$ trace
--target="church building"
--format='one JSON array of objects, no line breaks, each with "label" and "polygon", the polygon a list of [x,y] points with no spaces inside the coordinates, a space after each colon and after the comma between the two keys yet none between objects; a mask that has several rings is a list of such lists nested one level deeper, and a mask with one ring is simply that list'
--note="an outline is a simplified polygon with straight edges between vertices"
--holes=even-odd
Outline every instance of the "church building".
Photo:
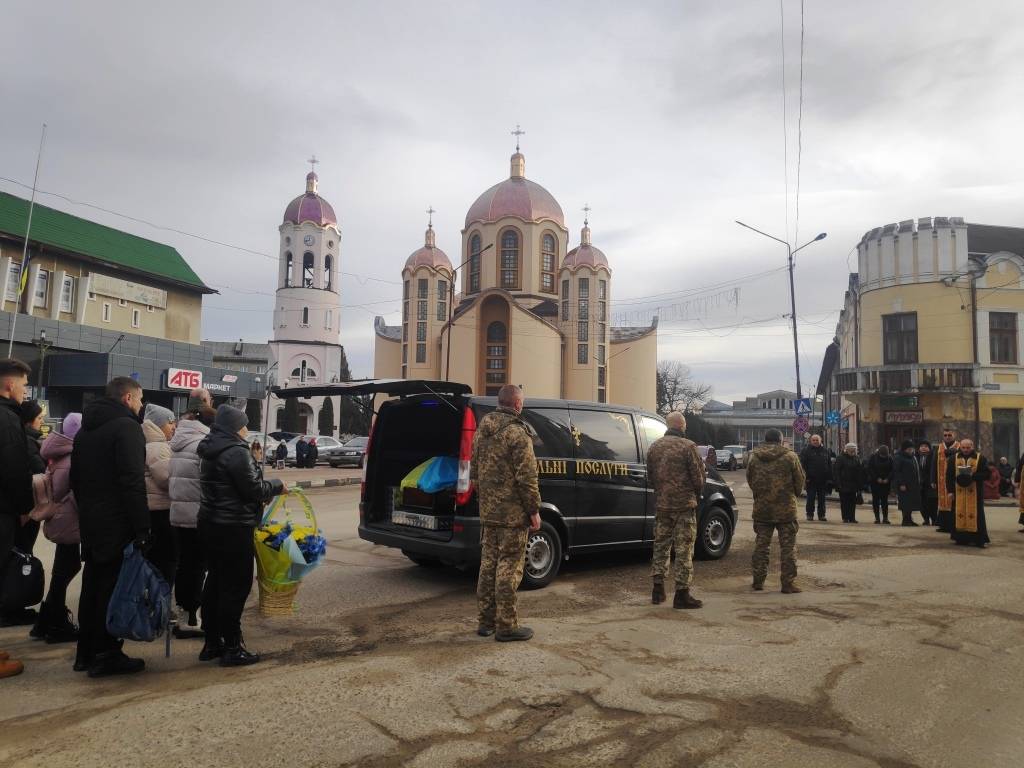
[{"label": "church building", "polygon": [[657,320],[645,327],[611,327],[612,269],[607,256],[592,243],[589,221],[585,219],[578,244],[570,248],[570,236],[560,204],[544,187],[526,178],[524,156],[517,145],[508,178],[482,193],[469,208],[462,231],[458,267],[437,245],[432,223],[428,223],[423,246],[407,257],[402,272],[402,324],[388,327],[381,316],[375,319],[375,378],[445,379],[469,384],[475,393],[493,395],[506,383],[521,385],[528,398],[557,398],[616,403],[654,409],[656,396]]}]

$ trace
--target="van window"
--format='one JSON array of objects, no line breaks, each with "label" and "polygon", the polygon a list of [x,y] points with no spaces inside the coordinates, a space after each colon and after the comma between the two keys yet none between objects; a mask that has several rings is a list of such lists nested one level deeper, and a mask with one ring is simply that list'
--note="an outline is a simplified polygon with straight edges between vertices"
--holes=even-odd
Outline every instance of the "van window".
[{"label": "van window", "polygon": [[667,428],[665,424],[655,419],[645,416],[640,416],[640,428],[644,435],[648,450],[656,440],[661,438],[665,433]]},{"label": "van window", "polygon": [[571,415],[571,422],[573,438],[576,442],[576,459],[584,459],[638,463],[638,452],[636,435],[631,414],[600,411],[572,410]]},{"label": "van window", "polygon": [[[521,415],[529,428],[536,457],[573,459],[572,440],[568,411],[564,408],[531,408],[527,405]],[[485,415],[495,410],[494,406],[480,404],[473,406],[478,424]]]}]

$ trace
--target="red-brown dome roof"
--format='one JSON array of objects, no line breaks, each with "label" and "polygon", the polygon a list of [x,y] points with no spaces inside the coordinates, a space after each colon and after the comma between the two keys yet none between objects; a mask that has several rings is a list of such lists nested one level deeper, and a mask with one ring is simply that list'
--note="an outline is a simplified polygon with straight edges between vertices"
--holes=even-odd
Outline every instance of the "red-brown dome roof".
[{"label": "red-brown dome roof", "polygon": [[331,205],[316,193],[318,178],[316,174],[311,172],[307,176],[307,192],[291,201],[287,207],[283,219],[283,223],[301,224],[308,221],[322,227],[331,225],[337,227],[337,218]]},{"label": "red-brown dome roof", "polygon": [[546,189],[524,177],[524,158],[519,152],[512,156],[512,173],[510,178],[495,185],[481,194],[469,209],[465,222],[467,227],[476,222],[493,222],[505,217],[515,217],[525,221],[552,220],[564,227],[564,214],[559,204]]},{"label": "red-brown dome roof", "polygon": [[441,249],[436,246],[435,233],[431,226],[426,229],[424,246],[414,252],[408,257],[404,269],[410,269],[414,270],[419,267],[424,266],[436,269],[444,269],[451,273],[453,272],[452,265],[447,255]]},{"label": "red-brown dome roof", "polygon": [[609,264],[606,256],[601,250],[591,245],[584,244],[577,247],[568,252],[562,263],[562,267],[574,268],[580,266],[601,267],[608,268]]}]

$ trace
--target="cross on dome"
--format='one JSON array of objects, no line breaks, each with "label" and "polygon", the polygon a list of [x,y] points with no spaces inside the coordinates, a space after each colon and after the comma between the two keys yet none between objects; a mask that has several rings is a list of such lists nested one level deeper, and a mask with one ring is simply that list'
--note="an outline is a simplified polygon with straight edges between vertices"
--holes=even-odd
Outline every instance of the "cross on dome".
[{"label": "cross on dome", "polygon": [[593,209],[586,202],[582,209],[585,214],[585,219],[584,224],[586,227],[589,223],[589,212]]},{"label": "cross on dome", "polygon": [[515,147],[517,154],[520,150],[520,136],[525,135],[526,132],[519,127],[521,126],[517,123],[515,130],[510,133],[516,137],[516,147]]},{"label": "cross on dome", "polygon": [[428,228],[432,228],[432,214],[437,211],[430,205],[426,211],[428,214]]},{"label": "cross on dome", "polygon": [[319,163],[314,153],[308,161],[311,165],[311,172],[315,172],[315,165]]}]

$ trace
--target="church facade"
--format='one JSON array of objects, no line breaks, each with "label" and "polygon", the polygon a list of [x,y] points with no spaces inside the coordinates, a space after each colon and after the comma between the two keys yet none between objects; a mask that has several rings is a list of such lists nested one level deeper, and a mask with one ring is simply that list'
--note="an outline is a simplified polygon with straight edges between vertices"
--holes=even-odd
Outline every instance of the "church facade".
[{"label": "church facade", "polygon": [[423,245],[408,257],[402,271],[402,324],[389,326],[382,317],[375,318],[375,378],[436,379],[465,382],[478,394],[494,395],[506,383],[521,385],[527,397],[560,398],[625,404],[655,410],[658,320],[645,327],[611,327],[612,270],[607,256],[592,243],[589,221],[584,221],[579,243],[572,248],[561,205],[545,188],[525,177],[525,158],[518,148],[511,158],[510,177],[482,193],[469,208],[462,231],[458,266],[438,247],[432,224],[428,224]]}]

